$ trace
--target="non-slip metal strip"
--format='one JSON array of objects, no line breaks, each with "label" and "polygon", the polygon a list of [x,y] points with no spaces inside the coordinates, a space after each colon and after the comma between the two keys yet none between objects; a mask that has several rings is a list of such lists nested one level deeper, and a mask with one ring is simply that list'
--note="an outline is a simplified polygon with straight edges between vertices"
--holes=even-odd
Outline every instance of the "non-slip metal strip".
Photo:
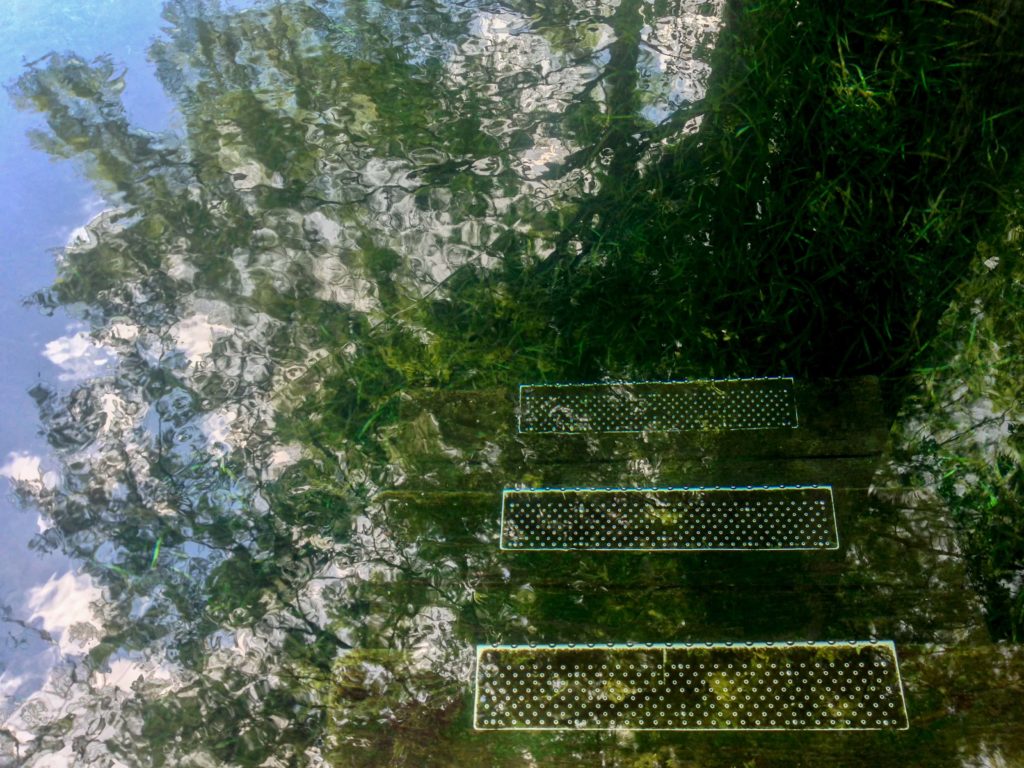
[{"label": "non-slip metal strip", "polygon": [[521,385],[519,395],[519,432],[528,433],[630,432],[655,431],[740,430],[798,427],[798,419],[792,377],[657,382]]},{"label": "non-slip metal strip", "polygon": [[837,549],[839,545],[832,491],[830,486],[777,486],[769,487],[729,487],[607,489],[508,489],[503,492],[500,547],[507,550],[782,550]]},{"label": "non-slip metal strip", "polygon": [[907,729],[908,720],[895,647],[889,641],[861,642],[832,643],[686,644],[524,647],[504,646],[478,646],[474,722],[476,729],[517,730],[857,730]]}]

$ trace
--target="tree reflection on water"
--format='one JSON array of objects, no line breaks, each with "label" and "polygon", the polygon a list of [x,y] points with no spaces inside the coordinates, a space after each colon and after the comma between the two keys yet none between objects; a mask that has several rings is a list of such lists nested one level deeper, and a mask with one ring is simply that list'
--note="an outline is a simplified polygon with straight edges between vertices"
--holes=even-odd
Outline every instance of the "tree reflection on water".
[{"label": "tree reflection on water", "polygon": [[[52,522],[37,544],[71,554],[101,593],[89,618],[65,630],[78,647],[9,722],[10,748],[30,765],[250,765],[577,764],[598,754],[611,765],[684,765],[759,753],[764,764],[793,764],[794,750],[824,759],[870,754],[898,766],[931,740],[930,765],[950,765],[1006,746],[984,724],[1010,711],[1004,693],[1021,688],[1019,656],[983,644],[975,603],[948,599],[964,583],[961,565],[937,556],[933,518],[916,530],[903,511],[881,507],[861,525],[862,557],[819,595],[812,584],[795,584],[792,616],[774,617],[779,601],[767,600],[759,617],[717,612],[723,603],[702,591],[693,565],[584,558],[526,579],[496,552],[493,501],[476,495],[403,499],[397,490],[464,488],[466,475],[500,465],[508,483],[523,479],[530,466],[503,462],[514,439],[507,424],[479,414],[487,440],[482,464],[471,465],[429,409],[407,421],[401,414],[409,389],[501,386],[600,370],[552,312],[566,273],[599,250],[603,228],[633,187],[657,175],[666,148],[699,136],[712,47],[722,25],[723,3],[676,2],[453,4],[283,2],[240,13],[183,0],[166,4],[167,33],[150,49],[162,82],[183,116],[181,135],[153,135],[133,129],[119,100],[125,77],[112,60],[54,54],[30,68],[14,89],[21,104],[44,114],[50,130],[35,137],[42,150],[79,161],[111,203],[61,254],[59,280],[37,298],[43,308],[64,308],[82,321],[85,352],[111,362],[100,375],[33,390],[43,428],[61,465],[60,482],[19,488]],[[668,633],[737,627],[746,620],[790,622],[791,631],[871,631],[876,618],[912,646],[906,661],[935,720],[899,738],[665,736],[479,736],[470,731],[468,700],[474,643],[548,632]],[[850,621],[821,625],[807,616],[833,593]],[[917,600],[898,627],[879,585]],[[947,665],[934,643],[964,643],[968,654]],[[452,475],[430,478],[415,461],[429,454]]]}]

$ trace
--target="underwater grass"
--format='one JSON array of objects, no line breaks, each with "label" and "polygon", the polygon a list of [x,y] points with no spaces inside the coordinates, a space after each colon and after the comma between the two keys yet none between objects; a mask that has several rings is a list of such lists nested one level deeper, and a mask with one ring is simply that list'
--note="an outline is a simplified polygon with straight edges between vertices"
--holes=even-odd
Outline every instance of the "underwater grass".
[{"label": "underwater grass", "polygon": [[975,586],[984,599],[989,630],[994,637],[1020,642],[1024,637],[1024,471],[1022,467],[1024,412],[1019,397],[1024,376],[1024,199],[1019,192],[1006,200],[991,234],[979,244],[977,256],[928,345],[921,352],[913,372],[915,388],[904,404],[904,413],[894,433],[895,457],[907,468],[908,479],[918,487],[935,489],[956,522],[961,548]]},{"label": "underwater grass", "polygon": [[[1014,6],[858,3],[841,7],[767,1],[743,8],[734,3],[714,57],[715,65],[699,133],[647,158],[645,168],[605,175],[598,198],[580,205],[557,238],[563,248],[511,286],[521,304],[547,312],[565,375],[714,375],[766,372],[821,376],[871,372],[899,376],[935,327],[995,208],[1024,126],[1019,77],[1023,64],[1015,43],[1024,32]],[[657,132],[649,126],[634,125],[632,141]],[[478,298],[452,291],[452,301]]]}]

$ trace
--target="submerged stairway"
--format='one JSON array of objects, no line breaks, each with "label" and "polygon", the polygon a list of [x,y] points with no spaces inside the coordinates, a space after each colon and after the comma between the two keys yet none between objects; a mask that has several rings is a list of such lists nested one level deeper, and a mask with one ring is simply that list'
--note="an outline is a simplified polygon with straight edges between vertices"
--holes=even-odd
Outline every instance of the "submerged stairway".
[{"label": "submerged stairway", "polygon": [[[522,388],[518,404],[501,392],[423,392],[405,398],[400,425],[390,435],[400,476],[392,489],[380,494],[381,513],[394,528],[417,521],[415,535],[431,557],[457,560],[480,595],[480,609],[541,604],[527,625],[510,625],[498,642],[478,647],[474,723],[477,729],[781,730],[902,729],[909,724],[893,638],[946,636],[971,622],[970,610],[950,598],[945,606],[910,595],[928,589],[910,570],[894,581],[875,557],[870,570],[856,567],[859,550],[886,552],[886,523],[864,515],[867,489],[888,433],[874,379],[800,384],[787,379],[691,383],[688,393],[671,384]],[[512,477],[523,485],[496,492]],[[907,564],[894,561],[883,565],[900,572]],[[543,644],[553,638],[575,643]]]}]

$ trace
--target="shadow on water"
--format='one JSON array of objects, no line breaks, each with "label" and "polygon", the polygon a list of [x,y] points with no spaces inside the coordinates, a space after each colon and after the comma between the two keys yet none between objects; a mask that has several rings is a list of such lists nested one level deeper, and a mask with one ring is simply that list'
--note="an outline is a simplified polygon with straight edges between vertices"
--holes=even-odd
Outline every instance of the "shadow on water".
[{"label": "shadow on water", "polygon": [[[617,3],[271,3],[242,13],[186,0],[166,4],[166,31],[149,53],[184,122],[180,138],[135,131],[118,99],[125,77],[113,61],[56,53],[28,68],[11,92],[49,122],[39,148],[78,162],[111,202],[61,254],[58,280],[36,298],[43,309],[67,308],[89,326],[80,355],[113,362],[103,374],[66,386],[34,388],[41,423],[62,470],[57,484],[22,483],[18,491],[52,522],[36,544],[73,555],[103,597],[58,641],[64,658],[46,686],[7,721],[2,749],[32,765],[467,765],[971,765],[1024,759],[1018,711],[1023,665],[1013,616],[1013,531],[958,513],[927,474],[917,488],[889,455],[915,452],[889,425],[928,344],[955,346],[956,322],[940,319],[1007,196],[1022,128],[1002,67],[1021,66],[1009,50],[1022,18],[1013,2],[959,11],[928,3],[898,12],[879,2],[837,17],[810,6],[624,1]],[[884,638],[899,643],[912,722],[908,732],[787,734],[493,734],[471,730],[471,683],[475,643],[758,640]],[[497,547],[502,486],[835,483],[841,548],[816,553],[509,553]],[[807,379],[808,436],[704,434],[530,440],[515,432],[513,390],[520,381],[767,374]],[[996,534],[1006,549],[996,561],[983,557]]]}]

